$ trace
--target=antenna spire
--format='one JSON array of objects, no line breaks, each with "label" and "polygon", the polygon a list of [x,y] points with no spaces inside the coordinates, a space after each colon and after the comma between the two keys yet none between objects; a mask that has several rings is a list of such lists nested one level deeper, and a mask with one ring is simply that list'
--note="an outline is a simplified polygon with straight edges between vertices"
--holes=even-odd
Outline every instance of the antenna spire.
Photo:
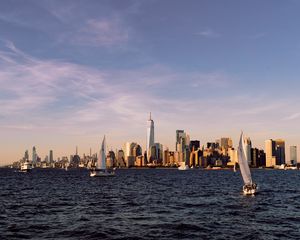
[{"label": "antenna spire", "polygon": [[151,118],[151,111],[150,114],[149,120],[153,120]]}]

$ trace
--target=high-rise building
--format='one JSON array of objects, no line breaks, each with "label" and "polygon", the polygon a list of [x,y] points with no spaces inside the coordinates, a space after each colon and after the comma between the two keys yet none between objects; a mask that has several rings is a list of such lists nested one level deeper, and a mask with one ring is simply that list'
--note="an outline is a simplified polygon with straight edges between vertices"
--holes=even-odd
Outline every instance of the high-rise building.
[{"label": "high-rise building", "polygon": [[247,138],[244,138],[244,142],[245,140],[244,145],[245,149],[244,150],[246,155],[246,159],[247,159],[249,165],[251,165],[251,151],[252,145],[251,141],[249,137],[245,137]]},{"label": "high-rise building", "polygon": [[24,156],[24,160],[27,161],[29,160],[29,154],[28,150],[26,150]]},{"label": "high-rise building", "polygon": [[124,151],[124,156],[126,167],[130,167],[134,166],[135,161],[137,156],[142,156],[142,150],[141,146],[136,143],[132,142],[126,142],[123,149]]},{"label": "high-rise building", "polygon": [[50,150],[49,155],[49,162],[52,163],[53,163],[53,150]]},{"label": "high-rise building", "polygon": [[238,154],[237,150],[233,148],[229,148],[228,151],[228,155],[230,159],[230,162],[232,162],[232,164],[238,163]]},{"label": "high-rise building", "polygon": [[229,147],[233,147],[229,145],[232,145],[232,140],[229,138],[221,138],[220,140],[220,144],[222,149],[228,150]]},{"label": "high-rise building", "polygon": [[270,139],[265,141],[265,145],[266,161],[266,167],[273,167],[277,165],[279,166],[280,165],[285,164],[285,141],[281,139],[274,140]]},{"label": "high-rise building", "polygon": [[37,162],[37,155],[36,148],[37,147],[33,146],[32,155],[32,163],[35,165]]},{"label": "high-rise building", "polygon": [[286,163],[285,158],[285,141],[281,139],[277,139],[276,141],[275,139],[276,147],[276,165],[281,165]]},{"label": "high-rise building", "polygon": [[149,155],[151,147],[154,145],[154,122],[151,117],[151,111],[150,114],[149,118],[147,122],[147,134],[146,145],[146,149],[148,156],[149,159]]},{"label": "high-rise building", "polygon": [[297,146],[290,146],[290,163],[293,165],[297,164]]},{"label": "high-rise building", "polygon": [[119,150],[117,153],[117,166],[121,167],[125,167],[126,165],[124,152],[123,150]]},{"label": "high-rise building", "polygon": [[195,151],[199,149],[200,147],[200,141],[198,140],[191,140],[189,146],[189,150],[191,151]]},{"label": "high-rise building", "polygon": [[176,151],[182,151],[182,146],[180,145],[181,143],[181,139],[186,137],[185,132],[184,134],[184,130],[176,130],[176,145],[175,147]]},{"label": "high-rise building", "polygon": [[188,164],[190,157],[190,151],[189,149],[190,139],[189,135],[184,132],[184,130],[176,130],[176,152],[178,152],[178,158],[180,163],[180,159],[181,160],[187,164]]},{"label": "high-rise building", "polygon": [[260,150],[256,148],[251,148],[251,165],[255,167],[259,167],[266,166],[266,156],[264,151],[262,150]]}]

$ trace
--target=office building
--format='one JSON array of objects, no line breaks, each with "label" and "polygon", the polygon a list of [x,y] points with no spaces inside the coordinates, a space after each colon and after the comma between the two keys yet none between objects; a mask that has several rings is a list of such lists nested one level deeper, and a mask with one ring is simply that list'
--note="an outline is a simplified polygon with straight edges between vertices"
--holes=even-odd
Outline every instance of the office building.
[{"label": "office building", "polygon": [[53,158],[53,150],[50,150],[49,155],[49,163],[53,163],[54,159]]},{"label": "office building", "polygon": [[32,164],[35,165],[36,165],[37,161],[37,156],[38,158],[37,154],[35,145],[34,147],[33,145],[32,156]]},{"label": "office building", "polygon": [[148,159],[150,155],[149,154],[151,148],[154,144],[154,122],[151,117],[151,111],[150,114],[149,118],[147,122],[147,133],[146,146],[146,150],[148,154]]},{"label": "office building", "polygon": [[290,146],[290,164],[295,165],[297,164],[297,146]]},{"label": "office building", "polygon": [[270,139],[265,141],[265,145],[266,161],[266,167],[270,167],[279,166],[283,164],[285,164],[285,141],[281,139],[274,140]]}]

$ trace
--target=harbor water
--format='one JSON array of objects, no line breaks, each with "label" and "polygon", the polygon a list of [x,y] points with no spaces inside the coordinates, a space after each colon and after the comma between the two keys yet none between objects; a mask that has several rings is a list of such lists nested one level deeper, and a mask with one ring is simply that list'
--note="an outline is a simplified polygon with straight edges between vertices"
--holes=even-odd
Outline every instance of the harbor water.
[{"label": "harbor water", "polygon": [[11,169],[0,169],[0,239],[156,239],[300,239],[300,170],[266,170],[262,169],[252,170],[253,179],[259,184],[259,193],[255,196],[243,196],[242,191],[242,180],[239,170],[235,173],[230,170],[203,170],[195,169],[187,171],[179,171],[175,169],[132,169],[116,170],[116,177],[100,178],[91,178],[87,170],[34,169],[29,173],[18,173]]}]

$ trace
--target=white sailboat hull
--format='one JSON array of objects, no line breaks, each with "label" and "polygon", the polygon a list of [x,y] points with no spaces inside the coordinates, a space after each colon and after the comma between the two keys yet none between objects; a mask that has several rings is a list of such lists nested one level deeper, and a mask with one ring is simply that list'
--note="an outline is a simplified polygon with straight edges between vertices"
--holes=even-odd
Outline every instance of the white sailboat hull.
[{"label": "white sailboat hull", "polygon": [[243,187],[243,191],[244,195],[255,195],[257,192],[257,185],[255,184],[251,184],[253,185],[248,186],[250,185],[244,185]]},{"label": "white sailboat hull", "polygon": [[182,166],[178,167],[178,170],[189,170],[190,169],[188,165],[180,165]]},{"label": "white sailboat hull", "polygon": [[90,176],[93,177],[106,177],[115,176],[115,172],[112,170],[105,169],[103,170],[93,170],[90,172]]}]

